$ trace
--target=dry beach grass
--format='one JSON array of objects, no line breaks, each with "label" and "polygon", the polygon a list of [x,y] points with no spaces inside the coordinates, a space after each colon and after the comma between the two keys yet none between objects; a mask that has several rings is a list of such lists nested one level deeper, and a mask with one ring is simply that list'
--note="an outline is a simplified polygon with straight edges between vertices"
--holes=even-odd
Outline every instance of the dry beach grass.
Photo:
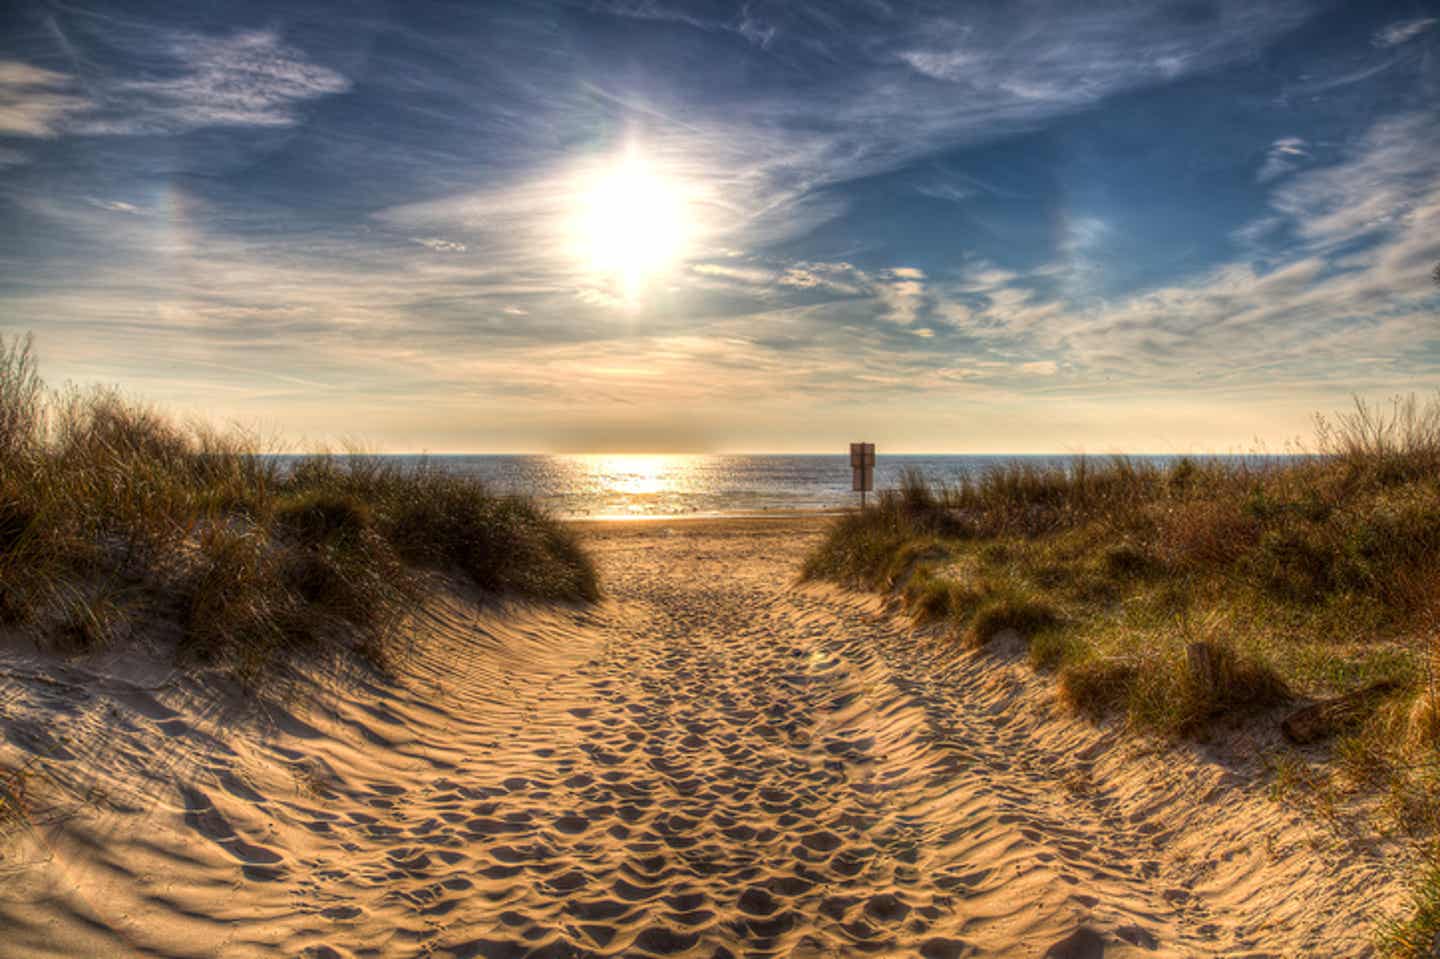
[{"label": "dry beach grass", "polygon": [[56,652],[93,652],[137,638],[171,640],[184,661],[217,665],[255,685],[293,655],[352,649],[383,666],[403,645],[403,621],[425,590],[423,570],[452,571],[484,591],[550,599],[596,599],[596,575],[568,529],[522,498],[492,495],[477,482],[424,467],[406,469],[365,455],[305,457],[287,467],[251,452],[251,438],[182,425],[108,390],[47,392],[38,380],[28,340],[0,341],[0,624]]}]

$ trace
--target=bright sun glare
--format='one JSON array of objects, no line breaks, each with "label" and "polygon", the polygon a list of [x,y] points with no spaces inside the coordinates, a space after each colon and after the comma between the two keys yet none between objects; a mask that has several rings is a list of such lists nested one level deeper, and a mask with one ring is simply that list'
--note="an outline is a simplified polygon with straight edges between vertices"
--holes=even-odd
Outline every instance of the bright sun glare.
[{"label": "bright sun glare", "polygon": [[593,271],[611,279],[629,302],[637,299],[646,281],[681,258],[687,239],[687,212],[683,192],[677,182],[656,172],[639,151],[632,148],[618,161],[595,177],[584,191],[576,238]]}]

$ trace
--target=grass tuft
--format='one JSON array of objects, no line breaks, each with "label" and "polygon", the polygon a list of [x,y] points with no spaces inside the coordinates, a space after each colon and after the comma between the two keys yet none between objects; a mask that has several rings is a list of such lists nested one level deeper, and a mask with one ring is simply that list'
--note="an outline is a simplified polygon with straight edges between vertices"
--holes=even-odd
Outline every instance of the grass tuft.
[{"label": "grass tuft", "polygon": [[1006,631],[1012,632],[1026,639],[1059,623],[1059,616],[1052,607],[1041,601],[1023,594],[1008,591],[991,594],[982,601],[970,622],[965,635],[967,645],[976,648],[982,647]]},{"label": "grass tuft", "polygon": [[314,547],[337,543],[348,544],[358,542],[363,533],[374,526],[369,506],[357,496],[322,489],[309,491],[283,500],[275,506],[275,519],[282,530],[291,534],[301,543]]},{"label": "grass tuft", "polygon": [[1440,940],[1440,856],[1434,856],[1412,888],[1410,907],[1403,917],[1391,920],[1382,927],[1380,935],[1380,951],[1391,959],[1428,959],[1436,955],[1436,947]]},{"label": "grass tuft", "polygon": [[1287,684],[1265,660],[1220,642],[1193,642],[1169,655],[1152,653],[1144,658],[1130,689],[1126,704],[1128,717],[1136,724],[1170,734],[1187,734],[1201,731],[1215,718],[1236,718],[1286,702],[1292,697]]},{"label": "grass tuft", "polygon": [[1108,547],[1102,552],[1102,563],[1105,573],[1112,578],[1138,577],[1150,575],[1159,571],[1159,563],[1153,555],[1141,547],[1127,543],[1123,543]]},{"label": "grass tuft", "polygon": [[1078,711],[1097,717],[1123,708],[1128,702],[1139,674],[1139,668],[1136,663],[1120,658],[1097,657],[1088,659],[1073,659],[1065,665],[1059,676],[1059,686],[1062,699]]}]

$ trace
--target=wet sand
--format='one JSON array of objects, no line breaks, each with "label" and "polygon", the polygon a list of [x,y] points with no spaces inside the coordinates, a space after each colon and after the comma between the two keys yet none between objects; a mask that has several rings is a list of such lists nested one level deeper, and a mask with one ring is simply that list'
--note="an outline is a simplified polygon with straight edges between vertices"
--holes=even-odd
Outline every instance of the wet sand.
[{"label": "wet sand", "polygon": [[8,956],[925,956],[1363,956],[1376,914],[1401,900],[1382,849],[1342,838],[1297,810],[1271,801],[1245,748],[1158,747],[1057,711],[1049,685],[1015,657],[969,655],[918,633],[874,598],[795,581],[801,556],[822,528],[813,516],[584,524],[609,594],[595,609],[540,609],[451,598],[422,613],[417,651],[394,682],[318,669],[298,679],[290,701],[256,715],[235,696],[133,655],[63,665],[13,649],[0,653],[4,765],[13,769],[33,756],[29,825],[7,832],[0,867],[0,952]]}]

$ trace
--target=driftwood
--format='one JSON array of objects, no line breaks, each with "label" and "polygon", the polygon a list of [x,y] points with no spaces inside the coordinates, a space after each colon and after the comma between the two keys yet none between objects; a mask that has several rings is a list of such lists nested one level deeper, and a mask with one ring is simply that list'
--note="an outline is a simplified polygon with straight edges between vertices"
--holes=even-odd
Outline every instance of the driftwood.
[{"label": "driftwood", "polygon": [[1186,648],[1188,678],[1195,693],[1212,713],[1233,709],[1261,708],[1277,704],[1290,698],[1290,692],[1281,678],[1269,667],[1226,646],[1209,642],[1190,642]]},{"label": "driftwood", "polygon": [[1399,688],[1399,683],[1392,680],[1383,680],[1346,694],[1310,704],[1290,715],[1281,724],[1282,731],[1288,740],[1296,744],[1309,744],[1332,736],[1363,721],[1385,696]]},{"label": "driftwood", "polygon": [[1191,642],[1186,648],[1188,671],[1192,682],[1200,693],[1208,698],[1224,687],[1224,666],[1223,655],[1215,646],[1205,642]]}]

